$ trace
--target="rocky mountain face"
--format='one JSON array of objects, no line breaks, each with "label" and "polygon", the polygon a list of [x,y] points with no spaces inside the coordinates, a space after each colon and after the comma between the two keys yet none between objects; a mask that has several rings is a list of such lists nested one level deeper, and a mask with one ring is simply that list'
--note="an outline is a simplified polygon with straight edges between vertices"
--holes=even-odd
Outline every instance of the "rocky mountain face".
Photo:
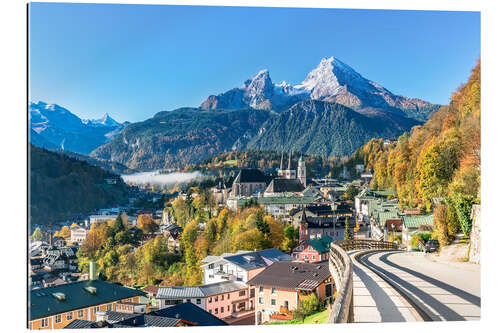
[{"label": "rocky mountain face", "polygon": [[270,116],[270,112],[266,111],[249,109],[233,110],[204,110],[196,108],[183,108],[172,111],[164,111],[156,114],[153,118],[127,126],[121,133],[110,142],[92,151],[91,156],[124,164],[129,168],[140,170],[153,170],[157,169],[179,167],[202,160],[217,153],[234,149],[244,149],[249,141],[255,136],[262,125]]},{"label": "rocky mountain face", "polygon": [[82,154],[88,154],[93,150],[110,140],[126,127],[127,123],[121,124],[114,120],[106,113],[103,118],[95,120],[83,120],[65,108],[55,104],[49,104],[42,102],[29,102],[29,109],[30,133],[29,140],[35,145],[50,149],[56,149],[67,150]]},{"label": "rocky mountain face", "polygon": [[261,110],[267,110],[282,111],[302,100],[317,100],[338,103],[349,107],[361,113],[375,109],[381,112],[393,113],[422,121],[426,120],[431,112],[437,110],[439,106],[419,99],[396,95],[375,82],[366,79],[349,66],[336,58],[331,57],[322,59],[319,65],[308,74],[304,81],[300,84],[293,86],[285,82],[278,84],[273,83],[267,70],[263,70],[251,79],[246,81],[241,88],[235,88],[218,95],[212,95],[200,105],[205,109],[215,109],[220,108],[231,109],[248,107]]},{"label": "rocky mountain face", "polygon": [[247,145],[248,149],[279,151],[292,151],[327,157],[332,156],[346,156],[351,154],[371,138],[378,137],[386,138],[395,137],[419,124],[416,120],[399,115],[393,114],[389,116],[385,113],[377,111],[364,114],[355,111],[338,103],[314,100],[308,100],[297,103],[289,109],[270,119],[263,125],[259,132]]}]

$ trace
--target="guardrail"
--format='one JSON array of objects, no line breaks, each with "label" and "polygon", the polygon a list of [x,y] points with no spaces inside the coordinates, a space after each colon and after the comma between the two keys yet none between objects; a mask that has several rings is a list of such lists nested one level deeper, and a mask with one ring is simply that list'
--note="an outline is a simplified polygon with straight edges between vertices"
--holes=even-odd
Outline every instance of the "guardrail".
[{"label": "guardrail", "polygon": [[396,244],[389,242],[364,239],[352,240],[337,241],[333,243],[330,250],[329,263],[330,272],[334,280],[337,292],[336,297],[332,306],[328,321],[330,323],[344,323],[353,322],[354,317],[353,308],[353,266],[352,261],[347,252],[351,250],[366,249],[383,250],[394,249],[398,248]]}]

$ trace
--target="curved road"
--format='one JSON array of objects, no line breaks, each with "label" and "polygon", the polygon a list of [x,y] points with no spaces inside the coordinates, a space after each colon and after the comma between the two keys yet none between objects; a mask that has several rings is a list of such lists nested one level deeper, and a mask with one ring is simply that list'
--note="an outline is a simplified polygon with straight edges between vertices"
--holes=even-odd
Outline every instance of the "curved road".
[{"label": "curved road", "polygon": [[386,251],[358,255],[357,260],[353,258],[354,268],[354,322],[385,322],[408,321],[449,321],[476,320],[480,319],[480,273],[479,266],[457,264],[453,265],[432,261],[429,256],[421,253],[394,251]]}]

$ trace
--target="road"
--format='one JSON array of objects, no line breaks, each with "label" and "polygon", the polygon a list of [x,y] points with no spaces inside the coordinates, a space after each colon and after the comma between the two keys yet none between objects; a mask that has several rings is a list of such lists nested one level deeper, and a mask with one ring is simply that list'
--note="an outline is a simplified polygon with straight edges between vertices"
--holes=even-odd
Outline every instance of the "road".
[{"label": "road", "polygon": [[[422,320],[431,321],[449,321],[480,320],[480,270],[478,265],[472,265],[456,263],[449,264],[432,260],[432,256],[413,252],[385,251],[359,255],[358,261],[354,260],[355,285],[354,294],[354,316],[355,322],[385,322]],[[376,305],[370,309],[367,305]],[[403,300],[402,294],[407,296]]]}]

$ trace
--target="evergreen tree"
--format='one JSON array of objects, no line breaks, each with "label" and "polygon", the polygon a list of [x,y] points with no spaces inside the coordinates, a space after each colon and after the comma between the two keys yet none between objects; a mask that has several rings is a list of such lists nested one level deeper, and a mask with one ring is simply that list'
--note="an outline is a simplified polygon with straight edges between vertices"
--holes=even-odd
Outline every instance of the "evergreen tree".
[{"label": "evergreen tree", "polygon": [[345,222],[344,239],[345,240],[351,240],[353,239],[351,233],[350,233],[348,217],[346,217]]}]

